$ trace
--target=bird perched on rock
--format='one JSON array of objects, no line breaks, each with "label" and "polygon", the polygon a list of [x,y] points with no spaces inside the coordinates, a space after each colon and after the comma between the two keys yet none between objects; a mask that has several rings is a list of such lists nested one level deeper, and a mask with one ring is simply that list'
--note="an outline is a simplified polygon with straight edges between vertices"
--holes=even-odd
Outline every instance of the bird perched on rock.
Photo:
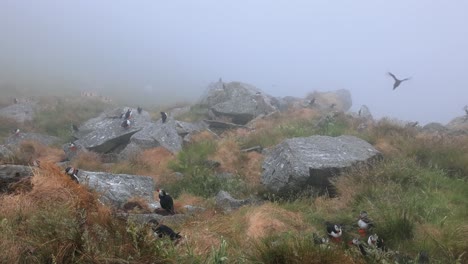
[{"label": "bird perched on rock", "polygon": [[77,183],[79,183],[79,181],[77,175],[77,174],[79,170],[72,167],[67,167],[65,170],[66,174],[70,176],[71,179]]},{"label": "bird perched on rock", "polygon": [[79,131],[78,127],[74,124],[71,124],[72,131],[75,132],[79,132]]},{"label": "bird perched on rock", "polygon": [[342,229],[341,225],[338,224],[326,223],[327,226],[326,227],[327,233],[332,240],[332,241],[337,242],[341,242],[342,230]]},{"label": "bird perched on rock", "polygon": [[15,136],[19,136],[20,132],[21,132],[19,128],[18,128],[16,129],[15,129],[13,133],[14,133]]},{"label": "bird perched on rock", "polygon": [[361,211],[359,215],[358,221],[357,223],[359,227],[358,233],[363,237],[366,237],[367,235],[367,231],[373,227],[374,225],[374,223],[368,217],[368,213],[365,211]]},{"label": "bird perched on rock", "polygon": [[121,125],[121,127],[125,128],[129,128],[131,124],[131,121],[127,119],[123,121]]},{"label": "bird perched on rock", "polygon": [[14,98],[13,102],[14,100],[14,104],[18,104],[19,102],[17,98]]},{"label": "bird perched on rock", "polygon": [[68,146],[68,148],[72,151],[76,151],[77,149],[76,145],[72,142],[70,142]]},{"label": "bird perched on rock", "polygon": [[161,207],[171,214],[175,214],[173,201],[172,197],[168,194],[167,194],[165,190],[161,189],[158,189],[160,202]]},{"label": "bird perched on rock", "polygon": [[182,237],[180,234],[175,232],[174,230],[167,226],[159,223],[156,219],[153,219],[148,222],[151,227],[153,231],[159,238],[168,237],[172,240],[174,241],[175,240],[181,239]]},{"label": "bird perched on rock", "polygon": [[314,96],[309,102],[309,106],[313,106],[316,100],[316,99]]},{"label": "bird perched on rock", "polygon": [[137,110],[138,114],[141,114],[143,109],[140,107],[138,107]]},{"label": "bird perched on rock", "polygon": [[167,119],[167,117],[168,117],[166,112],[160,112],[162,121],[162,123],[165,123]]},{"label": "bird perched on rock", "polygon": [[394,90],[403,82],[411,79],[411,77],[407,78],[401,80],[396,77],[395,75],[390,72],[388,72],[388,76],[389,74],[394,80],[395,81],[393,86],[393,90]]},{"label": "bird perched on rock", "polygon": [[124,117],[126,120],[130,119],[132,114],[132,110],[129,108],[125,114]]}]

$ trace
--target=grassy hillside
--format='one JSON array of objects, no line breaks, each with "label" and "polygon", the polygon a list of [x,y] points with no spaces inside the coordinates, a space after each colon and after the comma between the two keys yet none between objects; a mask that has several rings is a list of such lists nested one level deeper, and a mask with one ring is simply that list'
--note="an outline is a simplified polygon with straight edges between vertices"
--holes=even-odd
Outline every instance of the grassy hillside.
[{"label": "grassy hillside", "polygon": [[[153,237],[148,226],[122,221],[114,216],[112,210],[97,202],[97,195],[82,186],[74,185],[55,165],[46,162],[42,170],[37,171],[31,192],[19,188],[16,194],[0,196],[0,248],[0,263],[416,263],[420,251],[428,252],[431,263],[468,263],[468,143],[468,136],[429,135],[412,128],[402,128],[383,119],[359,133],[359,121],[343,114],[331,115],[325,118],[313,110],[305,109],[287,113],[274,115],[256,122],[254,131],[240,129],[226,133],[216,140],[208,133],[201,133],[176,156],[160,148],[150,149],[131,159],[109,167],[99,162],[99,155],[93,153],[78,157],[73,164],[82,169],[111,171],[117,173],[131,173],[150,176],[174,196],[176,209],[183,212],[182,205],[189,204],[204,207],[205,211],[171,226],[186,237],[179,245]],[[270,147],[289,137],[303,137],[317,134],[334,136],[349,134],[364,138],[384,154],[384,159],[368,167],[357,168],[335,179],[334,183],[339,195],[335,198],[300,195],[293,199],[270,199],[259,205],[246,206],[226,215],[215,207],[213,197],[219,190],[226,190],[239,199],[253,194],[264,195],[260,180],[263,156],[258,153],[243,153],[240,149],[259,145]],[[39,124],[30,129],[63,136],[61,125],[57,120],[80,122],[101,110],[78,104],[70,110],[59,105],[38,115]],[[367,256],[362,256],[357,247],[347,243],[355,237],[359,237],[356,224],[360,210],[366,210],[377,225],[373,231],[385,240],[388,251],[369,250]],[[341,223],[344,227],[343,242],[326,245],[315,245],[311,234],[326,235],[325,225],[327,221]],[[226,180],[214,176],[220,172],[232,173],[232,177]],[[219,161],[221,165],[217,168],[210,167],[206,159]],[[182,172],[185,177],[176,177],[173,172]],[[185,118],[194,118],[185,113]]]}]

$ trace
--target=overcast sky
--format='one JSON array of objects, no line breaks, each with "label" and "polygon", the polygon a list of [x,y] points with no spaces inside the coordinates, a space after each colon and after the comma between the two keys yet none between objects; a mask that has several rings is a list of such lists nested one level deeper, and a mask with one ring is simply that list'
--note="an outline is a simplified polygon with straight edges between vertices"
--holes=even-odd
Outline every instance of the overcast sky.
[{"label": "overcast sky", "polygon": [[[376,117],[388,116],[425,123],[432,121],[445,123],[454,117],[463,115],[462,107],[468,103],[468,0],[342,0],[276,1],[272,0],[130,1],[105,0],[47,1],[0,0],[0,84],[24,88],[84,89],[105,91],[108,95],[117,94],[111,89],[130,91],[129,97],[149,99],[149,90],[159,91],[153,96],[156,104],[164,100],[188,100],[198,98],[208,83],[222,77],[224,81],[240,81],[252,84],[274,96],[305,96],[308,92],[347,89],[351,91],[354,110],[365,103]],[[412,76],[411,80],[392,91],[393,82],[387,74],[387,70],[402,78]]]}]

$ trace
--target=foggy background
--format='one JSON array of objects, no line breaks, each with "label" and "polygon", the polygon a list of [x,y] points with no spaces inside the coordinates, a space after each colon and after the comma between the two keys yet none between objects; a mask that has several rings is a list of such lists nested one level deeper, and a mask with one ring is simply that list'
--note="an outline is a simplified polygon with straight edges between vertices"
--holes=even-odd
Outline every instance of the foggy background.
[{"label": "foggy background", "polygon": [[[433,0],[363,0],[335,1],[325,0],[303,1],[240,0],[232,1],[212,0],[190,1],[30,1],[0,0],[0,90],[23,89],[77,94],[81,90],[93,90],[112,97],[127,96],[128,101],[166,105],[171,102],[198,99],[208,84],[222,78],[224,82],[239,81],[252,84],[273,96],[292,96],[303,97],[314,90],[325,91],[345,88],[351,91],[354,111],[365,103],[376,117],[388,116],[425,123],[432,121],[446,123],[454,117],[464,115],[463,106],[468,104],[468,80],[467,76],[468,50],[468,0],[439,1]],[[392,92],[393,80],[387,74],[387,70],[402,78],[413,76]]]}]

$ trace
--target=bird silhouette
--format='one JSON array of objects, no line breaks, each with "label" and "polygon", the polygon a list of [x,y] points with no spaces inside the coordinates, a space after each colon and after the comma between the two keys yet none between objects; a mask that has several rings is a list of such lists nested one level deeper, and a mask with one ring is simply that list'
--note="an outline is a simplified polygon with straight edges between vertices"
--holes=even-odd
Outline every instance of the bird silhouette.
[{"label": "bird silhouette", "polygon": [[387,73],[395,80],[393,81],[395,81],[393,86],[393,90],[394,90],[403,82],[411,79],[411,77],[407,78],[401,80],[396,77],[395,75],[390,72]]}]

